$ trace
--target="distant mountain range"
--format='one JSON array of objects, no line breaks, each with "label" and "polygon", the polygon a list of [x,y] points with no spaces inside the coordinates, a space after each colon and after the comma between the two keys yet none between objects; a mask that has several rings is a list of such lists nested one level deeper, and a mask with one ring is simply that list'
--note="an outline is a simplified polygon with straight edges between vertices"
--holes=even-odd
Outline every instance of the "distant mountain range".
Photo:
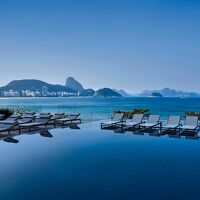
[{"label": "distant mountain range", "polygon": [[94,89],[88,88],[90,89],[85,89],[82,84],[72,77],[68,77],[66,80],[65,86],[63,85],[54,84],[50,84],[40,80],[32,79],[15,80],[10,82],[6,86],[0,87],[0,92],[11,91],[9,90],[16,91],[22,91],[26,90],[35,91],[41,91],[44,87],[48,88],[48,91],[56,93],[57,92],[65,92],[74,94],[78,96],[85,96],[104,97],[129,97],[133,96],[138,97],[181,97],[185,98],[190,97],[200,97],[200,94],[193,92],[189,92],[167,88],[166,88],[159,90],[144,90],[142,93],[135,95],[128,94],[128,93],[121,89],[120,90],[107,88],[102,88],[95,91]]},{"label": "distant mountain range", "polygon": [[145,90],[140,94],[139,95],[139,96],[144,97],[155,96],[152,94],[158,93],[156,94],[161,94],[157,96],[168,97],[186,97],[184,98],[191,97],[200,97],[200,94],[193,92],[189,92],[178,90],[167,88],[163,88],[165,89],[157,90]]},{"label": "distant mountain range", "polygon": [[84,87],[77,81],[72,77],[68,77],[66,80],[65,86],[56,84],[57,85],[47,83],[43,81],[34,79],[30,79],[16,80],[12,81],[5,86],[1,87],[0,88],[0,92],[1,94],[5,92],[11,91],[15,91],[20,93],[16,95],[19,96],[21,92],[26,90],[31,91],[36,91],[40,92],[41,96],[43,93],[43,89],[45,92],[45,96],[48,96],[49,91],[49,96],[53,95],[51,93],[65,92],[74,94],[77,96],[86,96],[105,97],[121,97],[121,95],[111,89],[107,88],[103,88],[96,91],[90,88],[88,89],[84,89]]},{"label": "distant mountain range", "polygon": [[123,97],[130,97],[131,95],[126,92],[122,89],[118,90],[117,89],[113,89],[113,91],[117,92],[119,94]]},{"label": "distant mountain range", "polygon": [[47,83],[46,82],[34,79],[25,79],[21,80],[16,80],[12,81],[5,86],[1,87],[0,88],[0,92],[5,91],[14,90],[14,91],[31,90],[36,90],[41,91],[43,87],[47,87],[50,93],[51,92],[58,92],[60,91],[72,93],[77,93],[77,91],[72,88],[61,85],[55,85]]}]

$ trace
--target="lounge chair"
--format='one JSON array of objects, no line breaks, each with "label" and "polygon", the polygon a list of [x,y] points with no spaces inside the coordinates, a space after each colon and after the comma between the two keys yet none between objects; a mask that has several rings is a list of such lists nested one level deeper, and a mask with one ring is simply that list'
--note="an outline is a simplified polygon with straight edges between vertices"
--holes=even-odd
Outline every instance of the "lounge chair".
[{"label": "lounge chair", "polygon": [[45,126],[45,128],[48,124],[49,125],[50,118],[38,118],[40,119],[36,119],[35,122],[27,123],[20,124],[18,125],[19,127],[19,131],[20,133],[22,129],[24,129],[28,128],[29,132],[31,131],[31,128],[35,128],[41,126]]},{"label": "lounge chair", "polygon": [[50,113],[41,113],[36,117],[39,118],[51,118],[52,116],[52,114]]},{"label": "lounge chair", "polygon": [[24,124],[33,122],[34,118],[35,117],[25,117],[23,118],[18,120],[19,125],[20,124]]},{"label": "lounge chair", "polygon": [[101,129],[104,128],[113,127],[111,126],[116,126],[120,125],[122,127],[124,125],[125,121],[123,121],[124,115],[124,113],[114,113],[110,120],[108,121],[102,122],[101,125]]},{"label": "lounge chair", "polygon": [[56,120],[63,119],[65,115],[65,113],[56,113],[52,116],[51,117],[49,123],[54,125],[54,127],[56,127],[56,123],[58,123],[58,121]]},{"label": "lounge chair", "polygon": [[13,129],[14,127],[18,125],[18,122],[14,122],[16,123],[1,123],[0,126],[0,132],[7,132],[7,130],[9,134]]},{"label": "lounge chair", "polygon": [[68,114],[67,117],[59,119],[56,120],[56,122],[63,124],[67,122],[70,122],[71,124],[75,122],[81,123],[81,119],[79,118],[80,114]]},{"label": "lounge chair", "polygon": [[27,112],[23,114],[22,117],[22,118],[26,118],[33,117],[35,116],[35,112]]},{"label": "lounge chair", "polygon": [[166,130],[164,131],[171,130],[175,130],[181,126],[180,121],[181,117],[179,116],[169,116],[167,123],[167,124],[162,125],[162,129]]},{"label": "lounge chair", "polygon": [[64,117],[65,113],[55,113],[51,118],[51,120],[55,120],[62,119]]},{"label": "lounge chair", "polygon": [[193,131],[195,132],[197,130],[198,126],[198,116],[186,116],[186,118],[183,126],[182,126],[179,128],[183,131]]},{"label": "lounge chair", "polygon": [[20,118],[18,117],[13,117],[11,116],[9,117],[4,120],[0,120],[0,123],[14,123]]},{"label": "lounge chair", "polygon": [[22,115],[18,114],[15,113],[11,115],[10,118],[20,118],[21,116]]},{"label": "lounge chair", "polygon": [[4,119],[5,115],[4,114],[0,114],[0,120]]},{"label": "lounge chair", "polygon": [[147,121],[147,122],[141,124],[140,127],[142,127],[144,129],[153,129],[153,128],[158,126],[159,124],[161,128],[161,124],[159,120],[160,120],[160,115],[150,115]]},{"label": "lounge chair", "polygon": [[125,123],[126,128],[133,128],[141,124],[144,116],[143,114],[134,114],[131,120],[126,120],[126,125]]}]

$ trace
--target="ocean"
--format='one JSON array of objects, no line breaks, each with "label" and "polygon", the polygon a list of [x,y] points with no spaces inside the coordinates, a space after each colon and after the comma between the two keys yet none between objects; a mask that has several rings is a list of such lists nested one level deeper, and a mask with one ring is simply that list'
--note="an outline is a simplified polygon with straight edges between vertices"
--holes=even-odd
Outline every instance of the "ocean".
[{"label": "ocean", "polygon": [[185,112],[191,111],[196,112],[200,112],[200,98],[141,98],[137,97],[125,98],[95,98],[91,97],[85,98],[81,97],[79,98],[75,97],[71,98],[46,98],[0,98],[0,107],[7,108],[17,108],[39,112],[53,112],[80,113],[82,119],[90,120],[94,120],[107,119],[112,115],[112,112],[118,110],[131,111],[134,109],[141,109],[145,108],[149,109],[152,114],[160,114],[162,119],[166,119],[168,115],[175,114],[181,115],[183,116]]}]

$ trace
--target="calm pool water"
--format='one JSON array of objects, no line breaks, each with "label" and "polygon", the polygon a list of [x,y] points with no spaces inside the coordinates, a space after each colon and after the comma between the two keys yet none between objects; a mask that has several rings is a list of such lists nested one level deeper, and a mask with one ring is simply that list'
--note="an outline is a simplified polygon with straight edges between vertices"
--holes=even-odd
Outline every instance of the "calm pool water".
[{"label": "calm pool water", "polygon": [[127,132],[124,134],[116,133],[111,130],[100,130],[99,122],[79,125],[80,129],[61,128],[53,129],[48,132],[54,137],[44,137],[39,134],[23,135],[14,138],[20,141],[16,144],[0,141],[0,164],[1,168],[0,173],[0,200],[22,199],[68,199],[72,200],[79,199],[157,199],[199,199],[200,163],[200,141],[181,137],[181,139],[170,138],[167,136],[157,137],[146,135],[136,135],[131,132]]}]

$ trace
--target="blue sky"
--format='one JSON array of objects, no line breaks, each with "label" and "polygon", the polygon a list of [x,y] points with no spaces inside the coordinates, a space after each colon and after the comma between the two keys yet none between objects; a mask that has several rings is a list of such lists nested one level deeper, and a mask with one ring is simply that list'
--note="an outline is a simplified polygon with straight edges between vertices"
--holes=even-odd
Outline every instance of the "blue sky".
[{"label": "blue sky", "polygon": [[1,74],[0,85],[3,85],[14,79],[33,78],[40,79],[52,83],[57,83],[64,84],[66,76],[73,76],[81,82],[86,87],[100,88],[105,86],[113,88],[122,88],[132,93],[140,91],[144,89],[158,89],[166,87],[200,92],[198,81],[200,74],[200,1],[190,0],[108,0],[38,0],[8,0],[4,1],[0,1],[0,64]]}]

